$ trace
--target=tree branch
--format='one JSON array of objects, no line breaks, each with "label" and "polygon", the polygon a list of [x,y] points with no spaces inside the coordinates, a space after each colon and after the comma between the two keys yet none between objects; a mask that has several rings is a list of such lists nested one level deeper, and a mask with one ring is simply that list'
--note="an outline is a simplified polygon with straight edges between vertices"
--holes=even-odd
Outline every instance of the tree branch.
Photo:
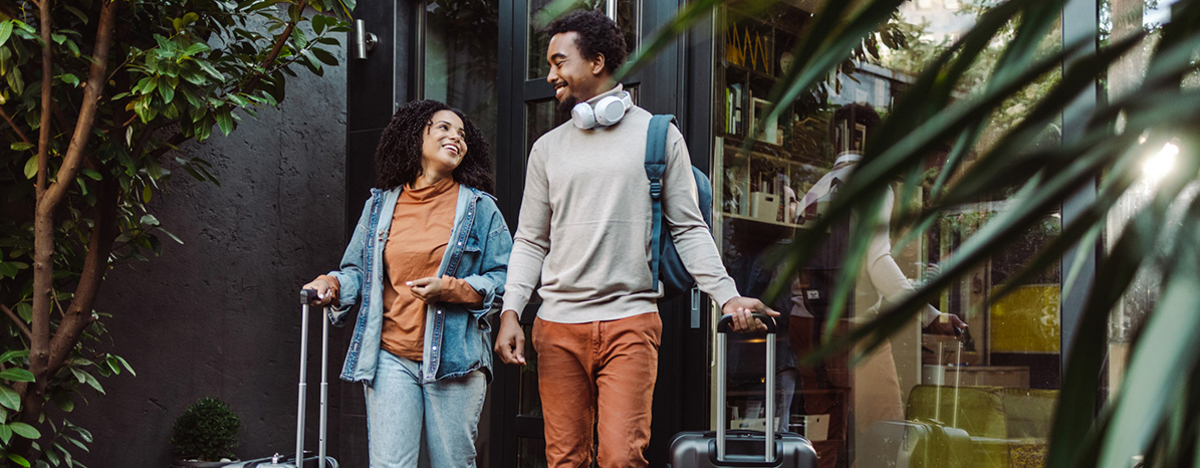
[{"label": "tree branch", "polygon": [[42,71],[41,108],[38,149],[38,169],[36,185],[36,197],[40,200],[47,187],[49,161],[48,157],[51,131],[50,126],[50,121],[52,102],[52,73],[53,59],[51,33],[51,15],[49,1],[38,1],[40,20],[40,35],[43,42],[42,53]]},{"label": "tree branch", "polygon": [[157,148],[150,152],[149,156],[156,160],[164,154],[176,148],[184,142],[185,142],[191,138],[185,137],[180,133],[176,133],[167,140],[166,144]]},{"label": "tree branch", "polygon": [[28,144],[33,144],[14,122],[3,108],[0,108],[0,115],[10,126],[19,137],[24,142]]},{"label": "tree branch", "polygon": [[[54,229],[53,222],[54,204],[45,204],[48,178],[50,134],[52,66],[50,4],[47,0],[39,2],[40,34],[43,41],[42,58],[42,70],[41,109],[38,150],[38,169],[35,193],[33,287],[29,367],[30,372],[37,376],[45,373],[49,356],[51,297],[53,275]],[[28,396],[23,393],[22,421],[28,423],[35,421],[41,406],[41,395]],[[49,375],[42,375],[39,379],[48,380]]]},{"label": "tree branch", "polygon": [[31,339],[31,333],[28,327],[24,324],[23,320],[10,309],[4,305],[0,303],[0,308],[13,322],[18,328],[25,336],[27,338]]},{"label": "tree branch", "polygon": [[[121,196],[119,186],[113,177],[107,177],[101,182],[97,192],[97,204],[95,209],[94,222],[82,271],[75,293],[50,344],[49,369],[57,370],[70,354],[83,330],[95,321],[92,311],[105,275],[109,267],[108,259],[114,242],[118,234],[116,219],[116,213]],[[45,383],[39,379],[38,385],[44,387]]]},{"label": "tree branch", "polygon": [[120,2],[110,0],[106,0],[101,12],[97,33],[93,58],[83,100],[75,128],[61,167],[56,175],[56,182],[48,188],[45,195],[46,199],[39,203],[39,212],[42,208],[43,202],[51,209],[56,206],[73,183],[78,170],[95,122],[99,99],[103,92],[110,46],[111,48],[115,13]]},{"label": "tree branch", "polygon": [[[248,93],[254,91],[264,73],[268,68],[277,58],[282,48],[289,38],[297,23],[295,20],[291,20],[280,35],[272,50],[260,66],[259,70],[252,76],[242,91]],[[297,6],[301,16],[307,6],[307,0],[303,0]]]}]

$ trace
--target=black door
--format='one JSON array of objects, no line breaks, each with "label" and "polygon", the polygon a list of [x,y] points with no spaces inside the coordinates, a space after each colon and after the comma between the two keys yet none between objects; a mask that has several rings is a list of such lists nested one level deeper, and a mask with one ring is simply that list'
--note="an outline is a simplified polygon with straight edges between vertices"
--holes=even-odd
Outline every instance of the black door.
[{"label": "black door", "polygon": [[[548,70],[544,53],[549,40],[534,23],[549,0],[503,0],[500,7],[499,76],[500,101],[497,134],[497,179],[499,202],[509,226],[515,230],[523,187],[528,151],[537,137],[569,119],[556,113],[552,87],[545,80]],[[652,436],[647,455],[651,466],[665,466],[668,443],[678,431],[708,428],[708,329],[712,312],[706,297],[661,302],[660,309],[664,324],[654,402]],[[688,54],[695,56],[691,62],[707,68],[711,63],[711,40],[693,37],[665,49],[654,63],[623,82],[637,104],[654,113],[673,113],[679,118],[695,165],[708,173],[709,159],[711,89],[708,70],[688,70]],[[543,430],[537,387],[536,356],[530,344],[526,346],[527,365],[521,368],[497,363],[491,394],[492,409],[490,466],[496,468],[545,466]],[[673,16],[681,3],[677,0],[587,0],[585,8],[601,10],[615,18],[633,49]],[[523,315],[527,339],[530,335],[536,302]],[[700,44],[685,48],[686,43]]]}]

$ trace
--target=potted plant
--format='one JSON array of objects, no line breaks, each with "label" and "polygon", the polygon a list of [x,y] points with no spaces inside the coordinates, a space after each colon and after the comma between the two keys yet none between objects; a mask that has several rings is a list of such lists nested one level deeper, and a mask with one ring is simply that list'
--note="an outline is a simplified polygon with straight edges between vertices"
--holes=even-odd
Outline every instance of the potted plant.
[{"label": "potted plant", "polygon": [[173,466],[182,467],[213,468],[225,465],[236,460],[232,450],[238,445],[237,434],[241,421],[229,405],[215,397],[204,397],[188,407],[175,421],[171,441],[175,448],[176,461]]}]

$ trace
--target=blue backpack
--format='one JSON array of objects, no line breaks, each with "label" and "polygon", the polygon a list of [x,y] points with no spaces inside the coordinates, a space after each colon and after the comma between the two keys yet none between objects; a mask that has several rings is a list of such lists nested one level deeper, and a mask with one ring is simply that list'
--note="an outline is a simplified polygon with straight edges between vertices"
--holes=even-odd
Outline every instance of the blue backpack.
[{"label": "blue backpack", "polygon": [[[686,269],[675,247],[668,228],[664,230],[665,217],[662,211],[662,180],[666,167],[665,146],[670,125],[676,121],[673,115],[654,115],[650,121],[645,156],[645,170],[650,183],[650,193],[652,204],[651,270],[656,290],[660,280],[664,286],[664,299],[669,299],[690,291],[697,283]],[[698,190],[699,206],[705,222],[711,231],[711,222],[712,191],[710,179],[696,167],[692,166],[692,173]]]}]

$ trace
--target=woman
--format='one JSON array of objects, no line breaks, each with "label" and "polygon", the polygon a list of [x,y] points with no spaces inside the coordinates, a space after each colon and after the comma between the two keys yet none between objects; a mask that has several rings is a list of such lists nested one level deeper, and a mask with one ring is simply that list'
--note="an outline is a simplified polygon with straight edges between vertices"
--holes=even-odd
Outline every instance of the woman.
[{"label": "woman", "polygon": [[416,467],[423,431],[432,467],[475,467],[474,439],[492,363],[489,326],[484,316],[502,295],[512,239],[491,194],[494,189],[487,144],[478,128],[462,113],[436,101],[425,100],[402,105],[384,131],[376,153],[377,180],[339,268],[303,286],[319,292],[318,305],[334,304],[329,319],[340,325],[353,304],[361,305],[341,379],[365,382],[370,467]]}]

